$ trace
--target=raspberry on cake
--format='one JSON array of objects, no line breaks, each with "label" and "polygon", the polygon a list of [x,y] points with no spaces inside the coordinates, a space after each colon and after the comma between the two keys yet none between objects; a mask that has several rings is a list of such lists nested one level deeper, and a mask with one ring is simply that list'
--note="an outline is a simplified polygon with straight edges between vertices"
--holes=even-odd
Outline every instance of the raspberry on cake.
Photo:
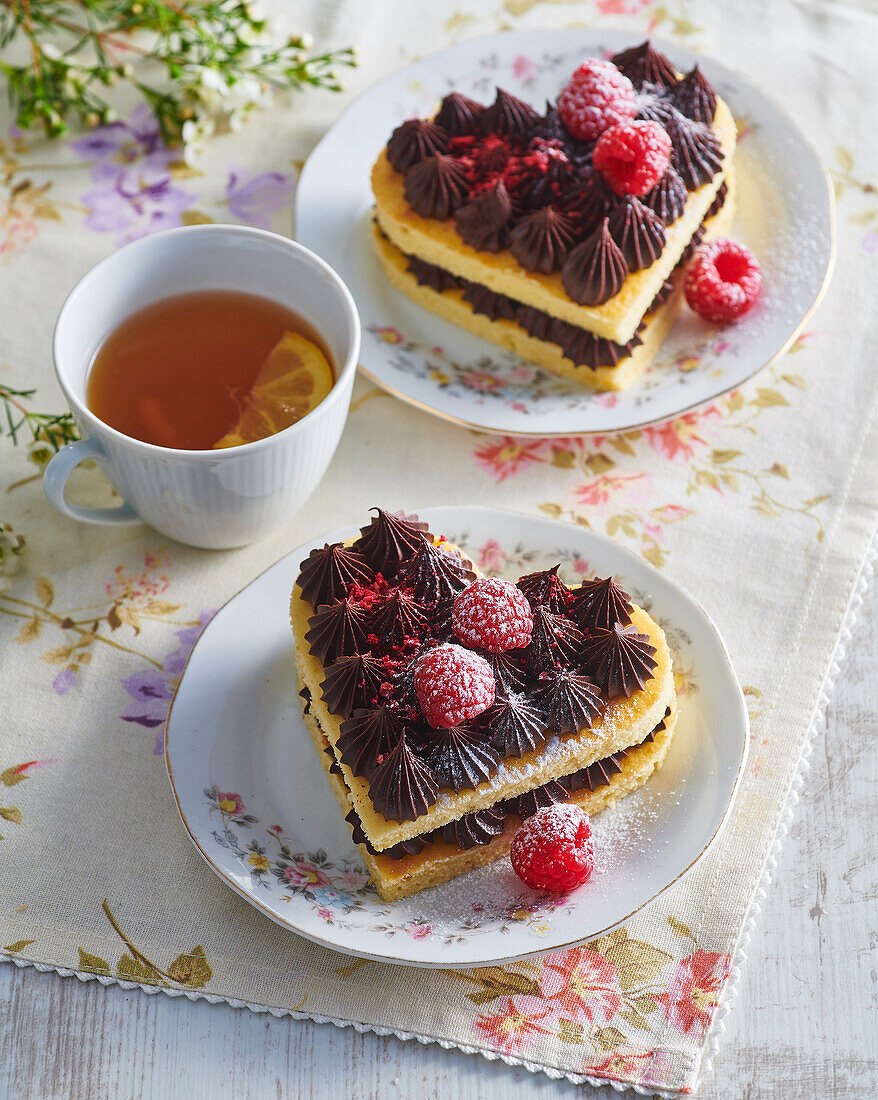
[{"label": "raspberry on cake", "polygon": [[464,644],[499,653],[525,646],[530,642],[533,626],[533,618],[529,603],[524,594],[510,582],[497,578],[482,578],[475,581],[455,598],[452,615],[452,625],[455,634]]},{"label": "raspberry on cake", "polygon": [[672,662],[662,629],[610,578],[587,580],[572,588],[559,579],[558,566],[521,577],[518,583],[482,577],[458,549],[413,516],[379,510],[357,539],[316,549],[304,561],[289,603],[306,724],[377,889],[385,899],[403,897],[507,854],[518,826],[544,807],[561,802],[593,814],[640,786],[663,760],[673,738],[677,714]]},{"label": "raspberry on cake", "polygon": [[657,186],[669,168],[673,146],[666,130],[656,122],[643,120],[625,125],[614,126],[602,133],[595,144],[593,152],[593,163],[616,194],[641,196]]},{"label": "raspberry on cake", "polygon": [[637,113],[636,96],[632,82],[611,62],[589,59],[577,68],[558,99],[558,112],[566,128],[573,137],[586,141],[594,141],[608,128],[633,120]]},{"label": "raspberry on cake", "polygon": [[371,172],[376,208],[373,237],[378,257],[392,284],[425,308],[548,369],[600,389],[626,389],[643,374],[671,326],[683,300],[681,266],[697,237],[720,232],[732,212],[731,165],[737,132],[729,109],[697,68],[684,76],[647,43],[607,60],[585,58],[544,114],[500,88],[492,105],[482,105],[456,91],[445,97],[432,119],[410,120],[395,130]]},{"label": "raspberry on cake", "polygon": [[421,711],[428,724],[435,729],[447,729],[476,718],[494,703],[494,674],[486,660],[473,651],[448,643],[431,648],[417,660],[413,667],[414,686]]}]

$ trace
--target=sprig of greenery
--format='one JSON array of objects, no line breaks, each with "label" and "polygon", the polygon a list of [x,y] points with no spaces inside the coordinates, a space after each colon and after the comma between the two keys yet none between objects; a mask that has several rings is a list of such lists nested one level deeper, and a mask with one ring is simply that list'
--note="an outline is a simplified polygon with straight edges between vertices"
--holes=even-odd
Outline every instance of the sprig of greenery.
[{"label": "sprig of greenery", "polygon": [[342,91],[336,68],[355,65],[353,50],[343,49],[312,54],[308,35],[294,35],[280,46],[267,42],[268,23],[247,0],[4,0],[0,7],[0,51],[24,43],[28,56],[19,64],[0,58],[0,72],[6,76],[18,126],[24,129],[41,123],[50,137],[65,133],[72,116],[88,127],[110,122],[115,117],[107,90],[121,81],[131,84],[155,113],[164,138],[170,145],[204,136],[219,115],[234,128],[271,88],[296,89],[307,86]]},{"label": "sprig of greenery", "polygon": [[0,398],[6,422],[5,433],[16,446],[19,442],[19,434],[23,429],[29,432],[28,457],[42,470],[54,454],[66,444],[79,438],[79,433],[71,413],[52,414],[33,411],[27,408],[22,402],[35,396],[36,390],[19,390],[0,384]]}]

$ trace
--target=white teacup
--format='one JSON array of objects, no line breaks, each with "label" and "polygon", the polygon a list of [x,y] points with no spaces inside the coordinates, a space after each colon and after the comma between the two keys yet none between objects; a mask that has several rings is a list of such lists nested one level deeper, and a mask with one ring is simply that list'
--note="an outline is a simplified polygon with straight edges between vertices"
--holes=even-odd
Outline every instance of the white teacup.
[{"label": "white teacup", "polygon": [[[56,373],[83,438],[62,448],[46,468],[43,483],[48,500],[61,512],[83,522],[114,525],[144,523],[181,542],[204,548],[229,548],[252,543],[290,518],[316,488],[336,449],[347,416],[360,345],[360,325],[355,303],[340,277],[315,253],[283,237],[253,228],[225,225],[206,225],[169,230],[141,239],[106,257],[81,279],[65,300],[55,326],[53,348]],[[265,439],[223,450],[195,451],[160,447],[124,435],[96,417],[85,404],[86,378],[94,354],[105,337],[131,314],[163,298],[199,290],[234,290],[259,295],[283,304],[310,322],[323,338],[333,357],[338,378],[328,396],[299,422]],[[119,508],[95,509],[70,504],[64,497],[65,482],[75,465],[94,458],[125,502]]]}]

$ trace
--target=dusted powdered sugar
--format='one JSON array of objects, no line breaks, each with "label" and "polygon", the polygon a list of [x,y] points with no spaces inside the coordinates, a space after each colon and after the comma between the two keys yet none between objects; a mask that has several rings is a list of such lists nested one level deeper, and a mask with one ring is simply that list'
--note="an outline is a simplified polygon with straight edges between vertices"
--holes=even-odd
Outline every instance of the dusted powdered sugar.
[{"label": "dusted powdered sugar", "polygon": [[561,845],[565,846],[582,843],[591,836],[589,817],[582,809],[574,804],[560,803],[540,810],[526,821],[517,832],[513,841],[513,851],[528,859],[532,858],[537,852]]},{"label": "dusted powdered sugar", "polygon": [[419,659],[414,671],[414,683],[419,705],[428,723],[435,728],[449,728],[475,718],[494,702],[495,686],[493,671],[485,659],[472,651],[450,643],[445,643],[430,650]]},{"label": "dusted powdered sugar", "polygon": [[498,578],[479,578],[455,598],[452,615],[452,624],[455,635],[467,645],[480,647],[494,654],[526,646],[530,642],[533,626],[533,618],[529,602],[521,591],[509,581]]},{"label": "dusted powdered sugar", "polygon": [[513,839],[510,852],[511,863],[517,875],[532,888],[564,892],[586,882],[592,873],[594,862],[589,815],[577,805],[561,803],[540,809],[520,827]]}]

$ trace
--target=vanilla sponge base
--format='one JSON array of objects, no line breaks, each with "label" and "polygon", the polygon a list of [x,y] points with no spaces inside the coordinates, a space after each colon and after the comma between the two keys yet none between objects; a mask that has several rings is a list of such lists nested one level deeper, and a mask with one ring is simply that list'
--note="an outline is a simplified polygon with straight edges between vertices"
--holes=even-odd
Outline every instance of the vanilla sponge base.
[{"label": "vanilla sponge base", "polygon": [[[668,301],[644,319],[637,332],[642,342],[614,365],[602,366],[595,370],[585,365],[577,365],[565,356],[560,345],[532,336],[514,320],[492,319],[475,311],[460,289],[452,288],[440,291],[419,282],[408,269],[408,257],[395,246],[376,222],[372,228],[373,244],[382,267],[390,283],[418,305],[480,338],[486,339],[524,359],[553,373],[600,391],[621,391],[629,388],[642,378],[670,331],[683,306],[682,271],[672,275],[676,285]],[[704,221],[705,241],[727,233],[734,215],[734,170],[727,175],[728,192],[724,204],[718,213]]]},{"label": "vanilla sponge base", "polygon": [[[522,821],[516,815],[510,814],[505,821],[503,831],[488,843],[467,849],[439,840],[432,841],[420,852],[393,859],[380,853],[374,853],[361,843],[357,847],[378,893],[387,902],[411,896],[429,887],[438,885],[469,871],[497,860],[508,854],[514,836]],[[611,777],[609,782],[593,791],[585,789],[572,793],[566,801],[579,806],[592,817],[641,787],[662,764],[670,748],[676,728],[678,713],[675,698],[665,721],[665,728],[657,733],[653,742],[646,742],[630,750],[620,765],[621,771]],[[345,816],[354,808],[349,789],[341,776],[333,772],[325,750],[329,743],[312,714],[305,713],[304,717],[332,789]]]},{"label": "vanilla sponge base", "polygon": [[373,229],[374,246],[389,282],[417,304],[474,335],[491,341],[523,359],[559,375],[600,390],[623,390],[635,383],[644,373],[668,334],[682,306],[683,296],[681,286],[677,286],[668,301],[645,320],[638,334],[642,342],[616,364],[592,369],[584,365],[576,365],[564,355],[559,345],[532,336],[514,320],[493,319],[474,311],[470,303],[464,299],[462,290],[454,288],[439,291],[418,283],[414,275],[407,270],[407,257],[384,236],[377,225]]}]

